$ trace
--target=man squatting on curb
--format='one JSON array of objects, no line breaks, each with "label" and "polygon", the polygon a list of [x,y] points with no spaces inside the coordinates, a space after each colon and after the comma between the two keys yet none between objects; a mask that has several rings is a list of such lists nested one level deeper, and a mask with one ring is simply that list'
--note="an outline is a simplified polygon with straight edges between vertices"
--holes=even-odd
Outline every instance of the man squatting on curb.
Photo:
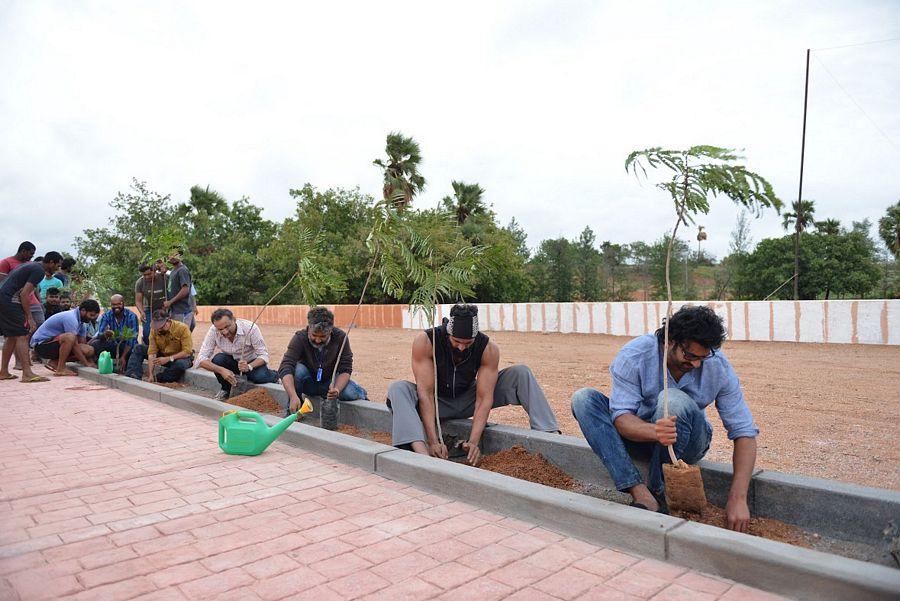
[{"label": "man squatting on curb", "polygon": [[393,413],[392,442],[394,446],[447,459],[448,448],[438,437],[435,422],[434,390],[435,382],[433,352],[436,356],[439,415],[440,420],[473,418],[469,439],[462,444],[470,464],[477,465],[481,456],[479,446],[491,409],[508,405],[521,405],[528,415],[531,429],[548,432],[559,432],[559,427],[547,399],[529,368],[524,365],[514,365],[498,371],[500,348],[478,329],[477,305],[458,304],[451,308],[449,319],[445,318],[442,325],[420,333],[413,342],[412,365],[415,381],[394,381],[388,389],[387,402]]},{"label": "man squatting on curb", "polygon": [[[664,490],[662,463],[669,461],[666,445],[673,445],[676,457],[690,464],[698,463],[710,448],[712,429],[703,410],[714,401],[729,438],[734,442],[732,483],[726,505],[726,521],[729,529],[746,533],[750,517],[747,495],[756,456],[758,429],[743,395],[737,375],[720,349],[726,335],[722,319],[706,306],[684,306],[670,320],[668,349],[663,349],[663,329],[635,338],[622,348],[609,367],[613,387],[609,398],[595,389],[583,388],[572,396],[572,411],[587,441],[606,466],[618,490],[630,493],[634,499],[633,506],[659,512]],[[662,359],[664,355],[669,379],[669,418],[662,419]],[[648,485],[634,465],[632,457],[649,460]]]}]

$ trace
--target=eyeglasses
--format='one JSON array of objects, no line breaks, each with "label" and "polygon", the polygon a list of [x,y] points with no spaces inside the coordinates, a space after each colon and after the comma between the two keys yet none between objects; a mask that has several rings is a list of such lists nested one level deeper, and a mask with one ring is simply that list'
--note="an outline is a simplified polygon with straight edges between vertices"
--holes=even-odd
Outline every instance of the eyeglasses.
[{"label": "eyeglasses", "polygon": [[712,358],[716,355],[715,349],[711,349],[708,355],[704,356],[699,356],[689,352],[682,343],[678,343],[679,348],[680,347],[684,357],[687,361],[691,362],[698,361],[703,362]]}]

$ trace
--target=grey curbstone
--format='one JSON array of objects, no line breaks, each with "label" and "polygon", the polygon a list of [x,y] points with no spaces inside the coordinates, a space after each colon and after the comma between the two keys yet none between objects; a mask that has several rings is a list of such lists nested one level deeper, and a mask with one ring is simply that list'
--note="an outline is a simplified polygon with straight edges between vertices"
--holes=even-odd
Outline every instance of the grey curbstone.
[{"label": "grey curbstone", "polygon": [[124,376],[119,375],[112,378],[112,387],[127,393],[151,400],[159,401],[162,387],[152,383],[139,380]]},{"label": "grey curbstone", "polygon": [[[278,440],[318,454],[332,458],[344,463],[374,472],[376,467],[376,457],[381,454],[396,451],[393,447],[333,431],[324,430],[307,424],[296,422],[285,430]],[[264,420],[271,426],[281,420],[272,416],[264,416]]]},{"label": "grey curbstone", "polygon": [[406,482],[423,489],[534,523],[597,545],[610,546],[659,559],[665,559],[665,535],[667,531],[682,523],[680,519],[548,487],[460,464],[399,450],[378,455],[375,472],[390,479]]},{"label": "grey curbstone", "polygon": [[160,387],[160,401],[171,406],[191,411],[205,416],[219,418],[223,412],[234,409],[241,410],[242,408],[217,401],[200,396],[176,390],[170,390]]},{"label": "grey curbstone", "polygon": [[366,400],[358,401],[341,401],[340,406],[339,423],[353,424],[360,428],[371,431],[381,431],[390,433],[392,428],[392,415],[386,405]]},{"label": "grey curbstone", "polygon": [[755,491],[755,511],[760,514],[804,527],[821,534],[867,543],[883,540],[883,532],[892,520],[896,522],[900,519],[900,492],[870,488],[844,483],[769,471],[764,471],[753,478]]},{"label": "grey curbstone", "polygon": [[831,599],[852,601],[871,600],[897,600],[900,589],[900,570],[836,556],[696,523],[685,523],[667,533],[668,561],[738,581],[755,587],[800,599],[812,600]]}]

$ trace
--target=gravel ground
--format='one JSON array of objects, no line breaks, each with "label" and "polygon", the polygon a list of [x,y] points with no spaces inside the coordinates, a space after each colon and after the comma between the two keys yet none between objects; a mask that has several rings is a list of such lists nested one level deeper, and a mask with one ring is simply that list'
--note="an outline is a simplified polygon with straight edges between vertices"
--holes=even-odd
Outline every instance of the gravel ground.
[{"label": "gravel ground", "polygon": [[[900,413],[900,347],[885,346],[765,342],[728,342],[723,349],[740,377],[748,401],[760,429],[758,467],[900,491],[900,448],[895,444],[900,430],[896,418]],[[610,387],[609,363],[629,338],[603,335],[496,332],[488,333],[500,346],[502,367],[523,362],[531,367],[550,400],[565,434],[581,436],[580,430],[570,411],[569,401],[574,390],[589,385],[607,393]],[[410,350],[416,331],[372,329],[353,330],[350,341],[354,352],[354,379],[368,390],[371,401],[384,402],[387,386],[395,379],[411,379]],[[716,432],[707,459],[729,463],[732,446],[713,407],[708,414]],[[275,367],[295,329],[288,326],[262,326]],[[490,420],[527,427],[527,418],[518,407],[493,410]],[[195,348],[199,348],[207,328],[202,325],[194,331]]]}]

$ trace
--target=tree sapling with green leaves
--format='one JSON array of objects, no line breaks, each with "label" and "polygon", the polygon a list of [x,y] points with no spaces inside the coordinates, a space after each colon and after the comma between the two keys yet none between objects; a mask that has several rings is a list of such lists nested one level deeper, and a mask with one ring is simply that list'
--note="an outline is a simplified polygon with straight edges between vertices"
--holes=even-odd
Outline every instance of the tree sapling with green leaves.
[{"label": "tree sapling with green leaves", "polygon": [[[656,184],[658,188],[668,192],[675,206],[677,218],[668,243],[665,270],[666,279],[667,307],[664,331],[663,358],[661,365],[663,388],[663,419],[668,419],[668,371],[666,358],[669,351],[669,324],[672,314],[672,297],[670,275],[671,252],[679,226],[693,224],[695,215],[709,213],[709,196],[725,196],[757,215],[765,208],[780,210],[782,204],[765,178],[735,163],[743,158],[731,149],[702,145],[682,150],[669,150],[658,147],[633,152],[626,158],[625,169],[638,177],[647,175],[647,168],[664,168],[671,172],[670,178]],[[666,495],[670,508],[700,511],[705,504],[705,496],[699,470],[696,466],[690,466],[676,457],[672,445],[667,445],[671,464],[663,465],[666,478]],[[755,439],[752,452],[755,457]],[[739,451],[736,442],[735,455]]]}]

